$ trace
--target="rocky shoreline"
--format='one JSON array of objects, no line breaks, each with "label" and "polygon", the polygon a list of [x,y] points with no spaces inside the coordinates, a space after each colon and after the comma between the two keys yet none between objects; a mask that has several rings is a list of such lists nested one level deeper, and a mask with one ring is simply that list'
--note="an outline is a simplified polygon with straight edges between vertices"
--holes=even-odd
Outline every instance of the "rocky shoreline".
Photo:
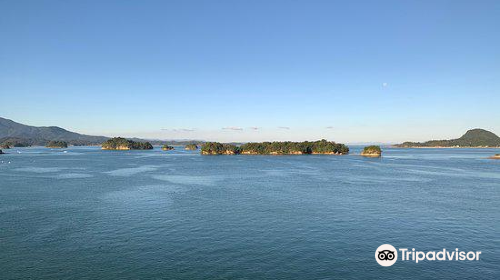
[{"label": "rocky shoreline", "polygon": [[500,149],[500,146],[473,146],[469,147],[465,146],[406,146],[402,147],[400,146],[392,145],[391,148],[406,148],[425,149]]},{"label": "rocky shoreline", "polygon": [[168,151],[176,149],[172,146],[166,145],[166,144],[164,145],[160,148],[164,151]]},{"label": "rocky shoreline", "polygon": [[132,149],[128,146],[123,145],[123,146],[107,147],[103,147],[100,149],[105,150],[130,150]]}]

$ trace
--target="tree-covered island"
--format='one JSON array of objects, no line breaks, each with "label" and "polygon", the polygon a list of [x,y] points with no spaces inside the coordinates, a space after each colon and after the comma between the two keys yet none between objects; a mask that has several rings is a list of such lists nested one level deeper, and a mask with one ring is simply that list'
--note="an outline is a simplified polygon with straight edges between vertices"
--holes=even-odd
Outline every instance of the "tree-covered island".
[{"label": "tree-covered island", "polygon": [[361,153],[362,156],[367,157],[381,157],[382,151],[380,147],[381,146],[371,145],[373,146],[369,146],[365,147]]},{"label": "tree-covered island", "polygon": [[164,144],[161,149],[165,151],[174,150],[174,147],[167,144]]},{"label": "tree-covered island", "polygon": [[105,150],[144,150],[153,149],[153,146],[148,142],[137,142],[120,137],[116,137],[108,140],[103,143],[102,144],[102,149]]},{"label": "tree-covered island", "polygon": [[[2,149],[9,149],[13,147],[27,147],[31,146],[31,143],[28,142],[23,139],[17,138],[4,138],[0,140],[0,141],[2,144],[0,145]],[[44,144],[47,143],[45,139],[43,142]]]},{"label": "tree-covered island", "polygon": [[185,147],[185,150],[197,150],[198,148],[198,146],[196,144],[192,143],[191,144],[187,144]]},{"label": "tree-covered island", "polygon": [[307,141],[303,142],[272,142],[250,143],[243,144],[239,147],[229,144],[223,144],[215,142],[209,142],[202,145],[201,150],[201,154],[206,155],[220,155],[224,154],[229,155],[239,154],[248,155],[291,155],[314,154],[344,155],[349,153],[349,149],[346,145],[324,140],[322,140],[311,142]]},{"label": "tree-covered island", "polygon": [[490,159],[500,159],[500,154],[496,154],[496,155],[490,157]]},{"label": "tree-covered island", "polygon": [[68,143],[64,141],[51,141],[46,144],[47,149],[48,148],[66,148],[68,147]]},{"label": "tree-covered island", "polygon": [[204,155],[232,155],[239,154],[241,150],[237,146],[229,144],[223,144],[216,142],[207,142],[202,145],[201,150],[201,154]]}]

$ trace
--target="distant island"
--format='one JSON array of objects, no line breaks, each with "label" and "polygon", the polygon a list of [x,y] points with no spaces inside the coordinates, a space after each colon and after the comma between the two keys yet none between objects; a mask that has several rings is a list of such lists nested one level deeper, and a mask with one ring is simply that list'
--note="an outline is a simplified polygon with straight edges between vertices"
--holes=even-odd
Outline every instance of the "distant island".
[{"label": "distant island", "polygon": [[103,143],[102,144],[102,149],[105,150],[144,150],[153,149],[153,146],[148,142],[137,142],[120,137],[116,137],[108,140]]},{"label": "distant island", "polygon": [[496,155],[490,157],[490,159],[500,159],[500,154],[496,154]]},{"label": "distant island", "polygon": [[185,146],[185,150],[197,150],[198,148],[199,147],[195,144],[188,144]]},{"label": "distant island", "polygon": [[238,154],[249,155],[293,155],[316,154],[344,155],[349,153],[349,149],[346,145],[324,140],[312,142],[307,141],[303,142],[273,142],[251,143],[247,143],[240,146],[229,144],[223,144],[216,142],[208,142],[202,145],[201,150],[201,155],[234,155]]},{"label": "distant island", "polygon": [[474,129],[467,131],[464,135],[457,139],[447,140],[433,140],[425,142],[405,142],[401,144],[395,145],[396,147],[407,148],[429,148],[450,147],[459,148],[463,147],[470,148],[500,147],[500,137],[493,133],[489,131],[482,129]]},{"label": "distant island", "polygon": [[0,154],[4,154],[2,150],[0,150]]},{"label": "distant island", "polygon": [[48,148],[67,148],[68,146],[67,142],[63,141],[51,141],[45,146]]},{"label": "distant island", "polygon": [[165,151],[172,150],[174,150],[174,147],[172,146],[170,146],[166,144],[164,144],[161,149]]},{"label": "distant island", "polygon": [[362,156],[367,157],[381,157],[382,151],[380,147],[381,146],[371,145],[373,146],[369,146],[365,147],[361,153]]}]

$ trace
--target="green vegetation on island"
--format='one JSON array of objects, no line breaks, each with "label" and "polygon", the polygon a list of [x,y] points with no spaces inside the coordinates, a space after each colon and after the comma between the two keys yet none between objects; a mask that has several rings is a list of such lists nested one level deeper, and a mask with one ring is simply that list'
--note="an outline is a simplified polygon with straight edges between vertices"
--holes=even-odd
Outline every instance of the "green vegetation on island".
[{"label": "green vegetation on island", "polygon": [[165,151],[174,150],[174,147],[172,146],[170,146],[166,144],[164,144],[161,149]]},{"label": "green vegetation on island", "polygon": [[232,155],[239,154],[241,150],[237,146],[229,144],[223,144],[216,142],[207,142],[202,145],[201,150],[201,154],[206,155]]},{"label": "green vegetation on island", "polygon": [[362,156],[369,157],[381,157],[382,151],[380,147],[381,146],[371,145],[373,146],[369,146],[365,147],[361,153]]},{"label": "green vegetation on island", "polygon": [[187,144],[185,147],[185,150],[197,150],[198,148],[198,146],[196,144],[192,143],[191,144]]},{"label": "green vegetation on island", "polygon": [[482,129],[473,129],[468,131],[461,137],[457,139],[447,140],[433,140],[425,142],[406,142],[394,146],[399,147],[406,148],[423,147],[457,147],[455,148],[464,147],[473,148],[488,147],[500,147],[500,137],[489,131]]},{"label": "green vegetation on island", "polygon": [[311,142],[307,141],[303,142],[274,142],[248,143],[244,144],[239,147],[229,144],[223,144],[215,142],[211,142],[203,144],[200,152],[205,155],[216,155],[227,154],[231,155],[235,154],[254,155],[279,155],[320,154],[343,155],[349,153],[349,149],[346,145],[328,141],[323,139],[323,140]]},{"label": "green vegetation on island", "polygon": [[148,142],[137,142],[120,137],[116,137],[108,140],[103,143],[102,144],[102,149],[105,150],[144,150],[153,149],[153,146]]},{"label": "green vegetation on island", "polygon": [[307,141],[303,142],[273,142],[251,143],[243,144],[240,148],[242,154],[269,155],[279,155],[302,154],[332,154],[341,155],[349,153],[349,148],[343,144],[340,144],[322,139],[322,140],[311,142]]},{"label": "green vegetation on island", "polygon": [[67,148],[68,146],[67,142],[63,141],[51,141],[47,143],[46,147],[49,148]]},{"label": "green vegetation on island", "polygon": [[17,142],[13,144],[13,147],[29,147],[32,145],[26,142]]}]

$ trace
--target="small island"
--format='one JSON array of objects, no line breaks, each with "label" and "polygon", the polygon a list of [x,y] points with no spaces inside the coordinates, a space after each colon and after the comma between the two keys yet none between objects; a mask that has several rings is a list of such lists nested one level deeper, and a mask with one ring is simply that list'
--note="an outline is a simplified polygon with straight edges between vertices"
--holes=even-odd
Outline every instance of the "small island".
[{"label": "small island", "polygon": [[165,151],[174,150],[174,147],[172,146],[170,146],[166,144],[164,144],[161,149]]},{"label": "small island", "polygon": [[490,157],[490,159],[500,159],[500,154],[496,154],[496,155]]},{"label": "small island", "polygon": [[0,146],[3,149],[9,149],[13,147],[28,147],[32,145],[30,144],[28,140],[17,138],[7,138],[9,139],[4,139],[4,140]]},{"label": "small island", "polygon": [[103,143],[102,144],[102,149],[105,150],[146,150],[153,149],[153,146],[148,142],[137,142],[120,137],[116,137],[110,139]]},{"label": "small island", "polygon": [[202,145],[201,154],[206,155],[233,155],[237,154],[248,155],[299,155],[316,154],[339,155],[344,155],[349,153],[349,149],[346,145],[328,141],[324,139],[319,141],[311,142],[307,141],[303,142],[274,142],[248,143],[244,144],[239,147],[231,144],[223,144],[216,142],[209,142]]},{"label": "small island", "polygon": [[373,146],[369,146],[365,147],[361,153],[361,156],[368,157],[381,157],[382,151],[380,147],[381,146],[371,145]]},{"label": "small island", "polygon": [[0,150],[0,154],[4,154],[2,150]]},{"label": "small island", "polygon": [[195,144],[193,142],[192,144],[188,144],[185,146],[185,150],[197,150],[198,148],[199,147]]},{"label": "small island", "polygon": [[1,149],[10,149],[11,148],[11,144],[9,143],[2,143],[0,146]]},{"label": "small island", "polygon": [[63,141],[51,141],[47,143],[46,147],[49,148],[67,148],[68,146],[67,142]]}]

